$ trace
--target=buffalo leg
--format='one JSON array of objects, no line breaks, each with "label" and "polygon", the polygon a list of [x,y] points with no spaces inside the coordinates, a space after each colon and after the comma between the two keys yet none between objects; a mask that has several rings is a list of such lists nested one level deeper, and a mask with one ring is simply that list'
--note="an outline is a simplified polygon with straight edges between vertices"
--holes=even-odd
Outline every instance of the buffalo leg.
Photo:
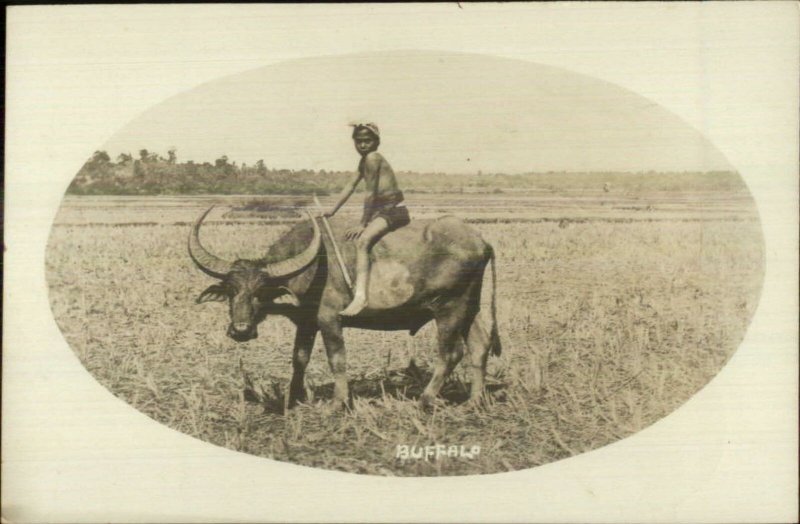
[{"label": "buffalo leg", "polygon": [[290,385],[289,392],[288,406],[293,407],[299,402],[306,400],[306,393],[304,385],[304,381],[305,371],[310,358],[317,330],[315,326],[303,325],[298,325],[295,337],[293,356],[293,374]]},{"label": "buffalo leg", "polygon": [[423,406],[430,405],[438,395],[446,379],[462,358],[463,354],[463,348],[461,343],[463,320],[462,315],[451,314],[436,318],[438,346],[438,358],[434,368],[433,376],[423,392],[420,399]]},{"label": "buffalo leg", "polygon": [[471,380],[470,401],[477,403],[483,399],[486,367],[490,343],[489,333],[485,326],[481,321],[479,315],[476,315],[470,324],[466,340],[469,353]]},{"label": "buffalo leg", "polygon": [[349,389],[347,378],[346,358],[346,354],[342,330],[337,311],[330,311],[326,313],[320,313],[319,320],[319,326],[322,336],[331,370],[334,376],[334,401],[349,406],[350,402]]}]

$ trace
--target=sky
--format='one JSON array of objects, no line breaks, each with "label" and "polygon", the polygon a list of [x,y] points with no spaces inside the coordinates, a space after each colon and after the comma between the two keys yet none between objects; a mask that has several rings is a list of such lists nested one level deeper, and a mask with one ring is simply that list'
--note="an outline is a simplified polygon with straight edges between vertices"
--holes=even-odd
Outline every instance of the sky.
[{"label": "sky", "polygon": [[513,174],[536,171],[699,171],[731,169],[726,159],[698,131],[656,103],[611,83],[551,66],[478,54],[435,51],[399,50],[294,59],[214,80],[163,101],[126,125],[103,146],[112,156],[145,148],[165,155],[168,148],[176,147],[179,160],[212,161],[224,154],[231,160],[251,164],[262,158],[268,167],[295,169],[353,170],[358,159],[351,144],[349,122],[356,120],[375,121],[381,129],[381,150],[396,170],[455,173],[498,172]]}]

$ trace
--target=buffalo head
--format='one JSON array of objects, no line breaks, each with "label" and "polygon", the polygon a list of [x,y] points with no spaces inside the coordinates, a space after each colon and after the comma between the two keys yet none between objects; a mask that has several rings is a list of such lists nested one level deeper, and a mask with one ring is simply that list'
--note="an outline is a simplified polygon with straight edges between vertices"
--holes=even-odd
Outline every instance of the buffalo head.
[{"label": "buffalo head", "polygon": [[285,285],[287,280],[311,264],[317,256],[321,243],[321,234],[317,223],[309,213],[313,227],[313,236],[311,242],[302,252],[285,260],[269,262],[263,259],[227,261],[211,253],[202,246],[199,239],[199,232],[202,222],[214,206],[212,206],[199,217],[194,224],[189,236],[188,249],[190,256],[199,269],[219,281],[203,291],[197,299],[198,303],[212,301],[229,302],[230,323],[227,332],[228,336],[239,342],[246,341],[257,337],[257,324],[263,319],[267,309],[278,297],[285,296],[293,305],[298,305],[298,299]]}]

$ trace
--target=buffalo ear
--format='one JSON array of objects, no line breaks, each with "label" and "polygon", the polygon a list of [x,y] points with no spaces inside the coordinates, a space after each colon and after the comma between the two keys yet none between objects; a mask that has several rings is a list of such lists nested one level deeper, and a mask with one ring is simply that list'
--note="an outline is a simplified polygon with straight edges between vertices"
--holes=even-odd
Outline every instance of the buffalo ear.
[{"label": "buffalo ear", "polygon": [[222,302],[228,300],[228,294],[226,289],[223,285],[215,284],[210,286],[200,294],[196,301],[197,304],[213,301]]}]

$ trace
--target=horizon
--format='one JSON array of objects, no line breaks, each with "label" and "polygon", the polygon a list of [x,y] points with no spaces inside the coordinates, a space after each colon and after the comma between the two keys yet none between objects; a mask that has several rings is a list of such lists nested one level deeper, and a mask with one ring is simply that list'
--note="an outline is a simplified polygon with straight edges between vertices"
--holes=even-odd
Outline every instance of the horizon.
[{"label": "horizon", "polygon": [[[703,170],[665,170],[645,169],[624,171],[618,170],[565,170],[531,171],[511,173],[498,171],[454,172],[421,171],[411,170],[395,170],[396,174],[462,176],[526,176],[564,174],[569,175],[584,175],[603,174],[626,175],[667,174],[673,175],[712,174],[733,174],[740,175],[738,171],[731,167],[726,168]],[[263,159],[259,159],[252,163],[242,162],[223,154],[212,160],[181,159],[179,150],[176,149],[176,165],[192,163],[196,165],[209,165],[214,166],[214,161],[225,155],[229,163],[239,168],[254,168],[258,160],[264,160],[265,168],[269,171],[289,171],[293,172],[304,171],[319,173],[323,171],[330,174],[350,174],[355,173],[355,169],[332,170],[323,168],[316,169],[309,167],[291,168],[280,166],[271,166]],[[147,148],[139,148],[135,151],[123,151],[113,154],[103,149],[96,150],[96,152],[104,152],[109,155],[111,163],[120,164],[116,159],[122,154],[131,155],[133,161],[142,161],[142,159],[136,156],[141,149],[159,155],[159,161],[166,161],[159,151]],[[86,162],[91,161],[91,156]]]}]

